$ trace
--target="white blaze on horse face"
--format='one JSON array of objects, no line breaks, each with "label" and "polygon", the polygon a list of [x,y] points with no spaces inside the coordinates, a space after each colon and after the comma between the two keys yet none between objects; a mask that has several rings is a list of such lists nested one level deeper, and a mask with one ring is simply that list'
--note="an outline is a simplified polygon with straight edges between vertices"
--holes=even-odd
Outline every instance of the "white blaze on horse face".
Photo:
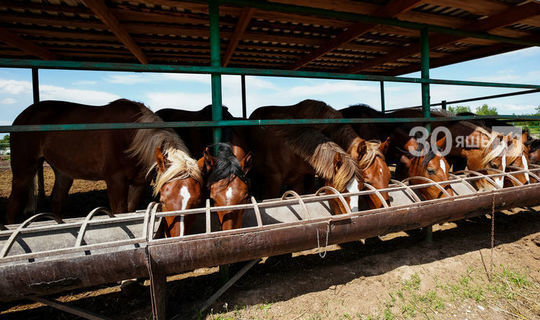
[{"label": "white blaze on horse face", "polygon": [[379,171],[382,176],[383,172],[382,168],[379,168]]},{"label": "white blaze on horse face", "polygon": [[187,204],[191,196],[189,192],[187,187],[186,186],[182,186],[180,193],[180,194],[182,197],[182,209],[180,210],[185,210],[187,206]]},{"label": "white blaze on horse face", "polygon": [[[524,169],[524,170],[528,170],[528,163],[525,155],[522,155],[522,161]],[[525,173],[525,175],[527,183],[530,183],[529,173]]]},{"label": "white blaze on horse face", "polygon": [[232,197],[232,188],[230,187],[229,186],[226,192],[227,205],[228,204],[230,204],[230,201]]},{"label": "white blaze on horse face", "polygon": [[[347,191],[351,193],[359,192],[358,182],[355,177],[354,179],[353,177],[347,187]],[[351,211],[357,211],[359,207],[359,197],[358,195],[356,196],[351,196],[350,199],[350,203]]]},{"label": "white blaze on horse face", "polygon": [[443,159],[441,157],[440,162],[440,166],[444,173],[446,174],[446,165]]}]

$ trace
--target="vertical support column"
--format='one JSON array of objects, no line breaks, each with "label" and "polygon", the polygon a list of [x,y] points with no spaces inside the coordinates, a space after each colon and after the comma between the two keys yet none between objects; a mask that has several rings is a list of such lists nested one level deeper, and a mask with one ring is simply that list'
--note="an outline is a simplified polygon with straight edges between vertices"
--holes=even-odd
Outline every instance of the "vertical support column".
[{"label": "vertical support column", "polygon": [[[429,79],[429,32],[428,28],[423,28],[421,31],[420,42],[421,40],[421,79]],[[423,117],[430,117],[430,88],[429,83],[422,83],[421,86]],[[425,242],[432,242],[432,226],[428,226],[426,229],[426,235]],[[429,133],[431,131],[431,124],[426,122],[425,126]]]},{"label": "vertical support column", "polygon": [[[210,37],[210,51],[211,67],[221,67],[220,54],[220,46],[219,23],[219,7],[218,0],[210,0],[209,3]],[[211,80],[212,104],[212,120],[216,121],[218,120],[222,120],[222,97],[221,74],[217,73],[211,73]],[[214,129],[214,144],[221,142],[222,130],[219,126]]]},{"label": "vertical support column", "polygon": [[32,78],[33,98],[33,102],[34,104],[40,101],[39,90],[39,73],[38,68],[32,68]]},{"label": "vertical support column", "polygon": [[[38,180],[38,186],[37,205],[37,209],[41,208],[45,199],[44,181],[43,162],[38,166],[37,178]],[[32,70],[32,81],[33,101],[34,105],[40,101],[39,86],[39,69],[34,67]]]},{"label": "vertical support column", "polygon": [[447,110],[447,101],[445,100],[443,100],[441,104],[442,111],[443,110]]},{"label": "vertical support column", "polygon": [[381,112],[384,113],[385,113],[385,100],[384,85],[384,81],[380,81],[380,87],[381,105]]},{"label": "vertical support column", "polygon": [[247,111],[246,92],[246,88],[245,75],[242,74],[241,77],[241,81],[242,107],[242,117],[245,119],[247,119]]}]

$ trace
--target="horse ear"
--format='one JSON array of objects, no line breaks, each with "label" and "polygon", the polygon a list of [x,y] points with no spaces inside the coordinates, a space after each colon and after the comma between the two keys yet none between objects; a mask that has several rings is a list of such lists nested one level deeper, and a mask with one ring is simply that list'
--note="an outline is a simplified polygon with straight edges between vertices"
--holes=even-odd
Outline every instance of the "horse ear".
[{"label": "horse ear", "polygon": [[203,154],[204,162],[204,171],[202,171],[207,173],[211,171],[214,166],[216,162],[216,158],[211,155],[210,154],[209,149],[210,148],[206,147]]},{"label": "horse ear", "polygon": [[524,145],[528,145],[529,144],[529,140],[528,140],[529,138],[528,131],[523,131],[522,134],[522,141],[521,141]]},{"label": "horse ear", "polygon": [[411,159],[406,156],[407,155],[402,155],[400,158],[400,162],[403,163],[408,169],[411,165]]},{"label": "horse ear", "polygon": [[333,163],[334,168],[334,172],[337,173],[341,167],[342,165],[342,156],[338,153],[337,152],[334,156]]},{"label": "horse ear", "polygon": [[155,151],[155,156],[157,165],[156,165],[159,172],[165,172],[167,168],[167,160],[162,152],[162,151],[161,147],[157,147]]},{"label": "horse ear", "polygon": [[442,147],[445,146],[446,142],[446,136],[443,136],[443,138],[439,139],[436,143],[438,149],[444,148]]},{"label": "horse ear", "polygon": [[387,152],[389,148],[390,141],[390,137],[387,137],[387,138],[384,142],[380,144],[379,149],[379,150],[382,154],[386,155]]},{"label": "horse ear", "polygon": [[244,174],[246,174],[249,172],[253,165],[253,155],[250,150],[250,152],[245,155],[240,162],[240,164],[243,170]]},{"label": "horse ear", "polygon": [[419,145],[418,144],[417,140],[413,137],[411,137],[407,142],[405,145],[405,150],[410,153],[411,153],[415,152],[418,148]]},{"label": "horse ear", "polygon": [[362,140],[359,144],[357,150],[359,157],[367,152],[367,144],[365,140]]}]

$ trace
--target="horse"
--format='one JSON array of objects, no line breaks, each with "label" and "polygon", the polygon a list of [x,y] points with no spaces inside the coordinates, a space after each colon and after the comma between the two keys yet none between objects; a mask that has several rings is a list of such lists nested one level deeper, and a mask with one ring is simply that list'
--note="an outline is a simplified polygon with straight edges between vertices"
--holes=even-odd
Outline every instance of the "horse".
[{"label": "horse", "polygon": [[[255,177],[256,185],[260,187],[257,191],[258,196],[264,198],[274,198],[280,196],[280,191],[286,186],[298,193],[302,193],[306,176],[318,176],[324,180],[326,185],[334,188],[339,192],[357,192],[363,188],[363,178],[356,161],[333,141],[318,130],[310,126],[257,126],[248,128],[248,142],[251,149],[254,153],[254,163],[253,172]],[[348,210],[337,200],[331,200],[330,204],[335,214],[343,213]],[[345,197],[350,208],[356,210],[359,206],[359,196]]]},{"label": "horse", "polygon": [[[189,156],[189,152],[180,138],[170,129],[126,129],[122,130],[109,130],[57,132],[16,132],[11,135],[11,164],[13,176],[12,187],[7,210],[7,223],[14,223],[16,218],[23,210],[25,204],[33,193],[33,180],[39,165],[45,159],[55,171],[55,182],[52,194],[53,210],[58,216],[62,216],[65,201],[73,179],[105,180],[112,213],[132,211],[137,204],[138,199],[148,180],[148,172],[156,168],[157,173],[154,194],[159,193],[162,209],[167,210],[185,209],[199,206],[201,197],[202,175],[196,161]],[[16,118],[13,125],[67,124],[75,123],[162,122],[160,118],[142,104],[121,98],[104,106],[91,106],[60,101],[44,101],[31,105]],[[169,227],[173,234],[177,234],[179,227],[173,222]]]},{"label": "horse", "polygon": [[[223,140],[229,143],[217,143],[217,153],[212,156],[212,149],[207,147],[213,144],[213,135],[212,128],[190,127],[192,128],[174,128],[177,134],[183,139],[190,150],[199,158],[198,162],[206,182],[205,195],[209,197],[215,206],[222,206],[242,204],[247,203],[250,194],[249,189],[248,173],[252,166],[252,153],[247,151],[247,147],[243,137],[241,128],[223,128]],[[212,121],[212,106],[210,105],[198,111],[188,111],[176,109],[162,109],[155,112],[165,121]],[[242,210],[217,211],[221,230],[239,229],[242,225],[243,208]],[[223,105],[222,109],[223,119],[230,120],[235,119]]]},{"label": "horse", "polygon": [[530,141],[527,141],[527,146],[529,150],[529,157],[530,163],[535,164],[540,164],[540,139],[534,139]]},{"label": "horse", "polygon": [[[383,189],[387,188],[390,180],[390,172],[386,164],[384,154],[387,149],[388,141],[382,143],[374,141],[369,142],[360,137],[360,133],[355,132],[350,125],[338,124],[330,124],[318,124],[311,127],[321,132],[335,142],[358,163],[364,182],[368,183],[378,189]],[[321,101],[307,99],[291,106],[271,106],[261,107],[256,110],[250,115],[250,119],[277,119],[284,118],[305,119],[312,118],[335,119],[342,119],[343,117],[340,112]],[[368,196],[368,205],[372,208],[379,208],[383,206],[381,200],[376,195],[372,194]],[[385,201],[388,202],[388,192],[384,191],[380,193]]]},{"label": "horse", "polygon": [[[415,179],[412,177],[424,177],[436,182],[446,181],[449,180],[449,166],[446,158],[439,153],[432,150],[427,151],[422,151],[421,146],[415,138],[408,135],[408,130],[402,126],[397,126],[394,124],[376,123],[365,123],[360,124],[351,124],[352,128],[359,133],[363,133],[371,139],[385,140],[387,160],[395,162],[397,166],[395,174],[397,179],[411,178],[410,183],[415,185],[427,182],[422,179]],[[364,104],[360,104],[339,110],[342,115],[346,118],[386,118],[385,114],[375,110],[369,106]],[[426,199],[432,199],[439,198],[444,195],[436,186],[419,189],[419,193]],[[444,138],[437,141],[436,145],[439,149],[447,142]],[[449,195],[454,195],[449,185],[443,185]],[[419,152],[410,152],[415,150]]]},{"label": "horse", "polygon": [[[405,150],[400,159],[401,164],[405,165],[406,171],[406,176],[399,176],[400,173],[403,174],[403,170],[396,170],[397,174],[396,178],[400,179],[409,178],[412,185],[425,183],[429,181],[440,182],[450,180],[449,173],[449,166],[447,160],[439,152],[432,149],[428,151],[423,150],[423,145],[418,143],[416,139],[411,137],[405,145]],[[435,186],[430,186],[422,188],[418,191],[424,199],[429,200],[447,196],[442,190]],[[440,186],[451,196],[453,196],[453,191],[450,184],[445,184]],[[437,148],[442,148],[446,142],[446,138],[444,137],[437,141]],[[421,179],[421,177],[429,179],[430,180]]]}]

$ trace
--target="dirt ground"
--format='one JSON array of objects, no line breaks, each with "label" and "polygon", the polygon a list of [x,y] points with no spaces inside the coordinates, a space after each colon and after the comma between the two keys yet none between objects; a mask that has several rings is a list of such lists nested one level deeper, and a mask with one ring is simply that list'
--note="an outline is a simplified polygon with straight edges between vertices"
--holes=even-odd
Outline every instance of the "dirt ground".
[{"label": "dirt ground", "polygon": [[[321,259],[315,250],[296,253],[291,257],[286,256],[264,259],[254,267],[205,312],[199,313],[197,308],[221,286],[218,268],[207,268],[169,277],[168,288],[168,314],[179,319],[431,319],[540,319],[540,213],[534,210],[497,213],[495,217],[495,249],[490,251],[491,221],[486,217],[435,226],[432,244],[424,242],[421,233],[401,233],[330,247],[326,258]],[[49,297],[114,319],[151,319],[147,281],[144,286],[122,292],[119,285],[102,286]],[[71,315],[30,301],[22,301],[15,303],[0,303],[0,319],[79,319]],[[76,181],[70,195],[70,209],[83,215],[95,206],[108,205],[103,183]],[[0,172],[0,212],[4,212],[10,189],[10,171],[3,168]],[[47,193],[52,189],[52,173],[46,167]]]}]

